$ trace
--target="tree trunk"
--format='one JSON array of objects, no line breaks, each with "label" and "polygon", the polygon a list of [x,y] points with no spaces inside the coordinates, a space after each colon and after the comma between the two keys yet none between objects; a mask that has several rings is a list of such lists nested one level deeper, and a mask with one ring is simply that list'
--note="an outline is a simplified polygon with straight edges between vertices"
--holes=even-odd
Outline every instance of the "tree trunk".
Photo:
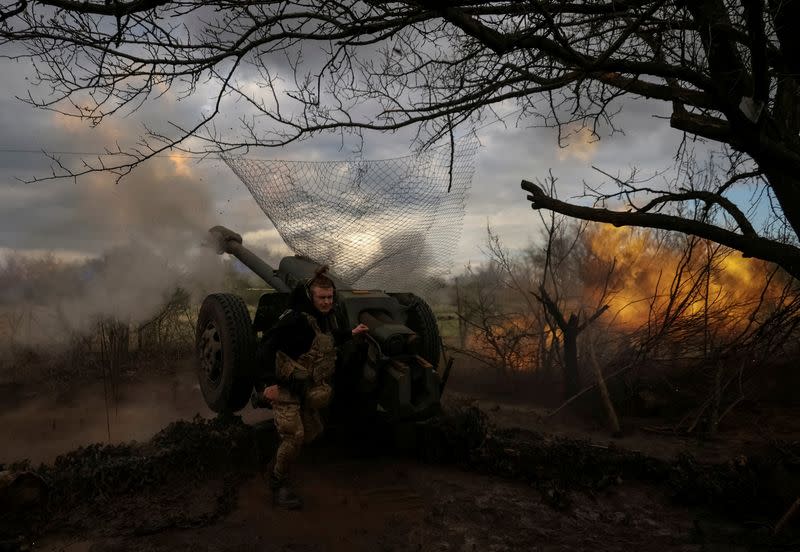
[{"label": "tree trunk", "polygon": [[713,383],[711,404],[709,409],[708,432],[710,437],[714,437],[717,433],[720,417],[720,408],[722,395],[723,363],[718,361],[715,367],[714,378]]},{"label": "tree trunk", "polygon": [[598,388],[607,414],[613,437],[620,437],[622,433],[618,417],[603,376],[602,371],[596,357],[593,342],[590,341],[588,345],[590,359],[597,381]]},{"label": "tree trunk", "polygon": [[580,386],[580,380],[577,355],[577,340],[579,332],[577,315],[572,314],[567,323],[563,329],[564,351],[564,369],[565,391],[565,398],[571,397],[578,393]]},{"label": "tree trunk", "polygon": [[[797,236],[800,236],[800,177],[782,167],[775,169],[765,163],[759,163],[759,166],[763,169],[767,176],[773,191],[783,211],[785,217]],[[787,263],[792,261],[787,259]],[[796,273],[794,275],[798,277]]]},{"label": "tree trunk", "polygon": [[459,346],[463,351],[466,347],[466,336],[467,332],[466,321],[464,317],[464,311],[462,303],[458,278],[456,278],[455,285],[457,308],[458,327],[459,337]]}]

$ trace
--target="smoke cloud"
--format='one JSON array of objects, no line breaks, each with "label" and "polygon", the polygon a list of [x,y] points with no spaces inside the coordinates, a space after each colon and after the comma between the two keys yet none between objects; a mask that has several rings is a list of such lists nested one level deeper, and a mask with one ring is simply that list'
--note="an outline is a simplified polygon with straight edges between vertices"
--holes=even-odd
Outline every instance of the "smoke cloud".
[{"label": "smoke cloud", "polygon": [[160,159],[141,167],[120,183],[105,175],[96,175],[73,184],[71,204],[65,205],[60,215],[47,221],[47,233],[69,233],[89,248],[101,244],[107,244],[102,253],[86,260],[64,259],[53,253],[36,256],[8,253],[0,263],[0,335],[12,336],[18,341],[35,343],[58,341],[74,333],[87,332],[98,319],[113,319],[134,324],[146,322],[158,313],[167,298],[180,286],[199,299],[207,292],[222,289],[225,271],[223,260],[205,244],[208,229],[216,223],[211,190],[193,174],[193,167],[179,159]]}]

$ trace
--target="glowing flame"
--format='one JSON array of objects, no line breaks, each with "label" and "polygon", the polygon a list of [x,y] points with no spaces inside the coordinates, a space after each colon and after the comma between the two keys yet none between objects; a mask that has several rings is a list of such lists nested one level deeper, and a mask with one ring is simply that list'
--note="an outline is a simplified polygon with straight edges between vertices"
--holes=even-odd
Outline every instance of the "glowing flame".
[{"label": "glowing flame", "polygon": [[631,327],[643,325],[654,312],[662,312],[669,305],[686,304],[684,315],[689,316],[703,314],[713,310],[717,321],[733,327],[745,322],[750,311],[757,304],[766,284],[771,268],[767,263],[743,257],[738,253],[698,240],[688,255],[683,242],[677,244],[657,239],[654,232],[640,229],[619,228],[605,225],[591,228],[586,237],[587,248],[602,268],[593,270],[594,279],[589,281],[589,295],[598,301],[606,285],[606,277],[613,262],[615,271],[608,279],[606,302],[616,323]]},{"label": "glowing flame", "polygon": [[[705,354],[720,339],[737,340],[747,328],[753,330],[779,307],[795,300],[787,285],[787,275],[776,272],[775,266],[765,262],[742,257],[740,253],[693,237],[638,228],[617,228],[610,225],[595,225],[588,228],[572,249],[570,267],[559,273],[559,310],[565,320],[574,315],[583,323],[603,304],[610,307],[592,327],[621,335],[620,346],[626,348],[640,340],[667,336],[670,351]],[[555,337],[536,312],[537,308],[523,308],[523,314],[503,314],[509,311],[520,313],[519,295],[504,296],[502,290],[492,296],[500,310],[495,311],[495,303],[468,331],[466,347],[495,364],[511,370],[536,370],[539,354],[553,346],[553,338],[563,340],[562,332],[554,327]],[[535,287],[540,275],[534,274],[530,284]]]},{"label": "glowing flame", "polygon": [[502,356],[502,360],[507,368],[513,371],[524,371],[532,369],[538,342],[535,338],[531,337],[527,339],[520,340],[515,337],[530,326],[530,321],[521,315],[513,315],[505,317],[489,327],[487,332],[470,332],[467,336],[467,348],[478,353],[487,358],[498,358]]}]

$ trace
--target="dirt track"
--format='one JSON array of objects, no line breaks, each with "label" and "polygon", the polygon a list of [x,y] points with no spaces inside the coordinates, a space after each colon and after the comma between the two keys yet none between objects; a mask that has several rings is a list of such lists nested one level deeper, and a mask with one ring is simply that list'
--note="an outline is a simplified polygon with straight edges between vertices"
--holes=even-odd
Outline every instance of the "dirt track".
[{"label": "dirt track", "polygon": [[587,550],[703,550],[694,527],[694,513],[673,505],[656,489],[634,484],[619,486],[596,495],[573,494],[569,510],[554,509],[532,486],[491,476],[388,457],[355,458],[335,447],[326,446],[310,451],[299,471],[299,487],[307,502],[303,512],[277,511],[270,506],[268,491],[260,476],[246,478],[236,486],[233,510],[214,520],[214,513],[226,491],[223,481],[218,479],[182,483],[172,489],[161,488],[137,505],[138,514],[110,502],[83,521],[85,530],[47,535],[36,548],[43,550],[204,550],[223,551],[246,550]]},{"label": "dirt track", "polygon": [[[761,476],[747,465],[709,469],[690,463],[677,465],[582,441],[552,439],[526,430],[510,430],[483,443],[470,425],[443,427],[429,434],[421,452],[402,455],[363,443],[356,446],[332,432],[327,439],[305,451],[296,477],[307,507],[300,513],[272,509],[268,489],[260,474],[276,439],[266,412],[247,411],[246,424],[219,425],[202,419],[173,425],[143,445],[99,446],[78,450],[52,464],[53,456],[75,446],[102,439],[107,431],[103,399],[96,384],[87,398],[61,394],[54,402],[42,391],[22,399],[15,410],[2,413],[2,422],[11,429],[12,447],[0,462],[26,456],[48,462],[43,472],[54,485],[49,518],[35,529],[37,551],[231,550],[625,550],[793,550],[796,528],[777,540],[769,538],[766,521],[778,519],[772,510],[749,524],[722,515],[714,500],[747,503],[748,484]],[[189,375],[178,373],[143,381],[135,379],[123,387],[118,411],[111,411],[111,430],[116,442],[147,438],[173,418],[190,418],[202,405]],[[488,408],[507,427],[516,418],[512,407]],[[780,515],[784,498],[768,488],[767,503]],[[699,491],[699,496],[685,496],[686,489]]]}]

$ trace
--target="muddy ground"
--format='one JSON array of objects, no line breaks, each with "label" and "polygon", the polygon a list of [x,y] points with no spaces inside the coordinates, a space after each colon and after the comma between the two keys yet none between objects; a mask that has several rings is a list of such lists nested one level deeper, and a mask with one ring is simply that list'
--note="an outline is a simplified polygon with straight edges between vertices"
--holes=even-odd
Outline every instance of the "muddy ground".
[{"label": "muddy ground", "polygon": [[276,442],[268,411],[245,410],[243,420],[213,420],[198,392],[188,362],[175,370],[128,372],[120,382],[117,399],[107,402],[102,381],[77,382],[73,385],[4,386],[0,416],[0,461],[8,466],[23,459],[50,484],[48,506],[34,506],[17,529],[26,536],[14,546],[42,550],[580,550],[800,550],[797,520],[791,521],[774,537],[772,527],[800,493],[797,443],[791,433],[735,432],[711,443],[639,431],[631,421],[625,438],[612,440],[601,428],[564,419],[551,420],[534,406],[447,390],[447,418],[414,429],[415,446],[398,448],[385,431],[356,434],[345,428],[331,430],[325,439],[305,451],[295,479],[307,505],[301,513],[273,510],[262,474]]}]

